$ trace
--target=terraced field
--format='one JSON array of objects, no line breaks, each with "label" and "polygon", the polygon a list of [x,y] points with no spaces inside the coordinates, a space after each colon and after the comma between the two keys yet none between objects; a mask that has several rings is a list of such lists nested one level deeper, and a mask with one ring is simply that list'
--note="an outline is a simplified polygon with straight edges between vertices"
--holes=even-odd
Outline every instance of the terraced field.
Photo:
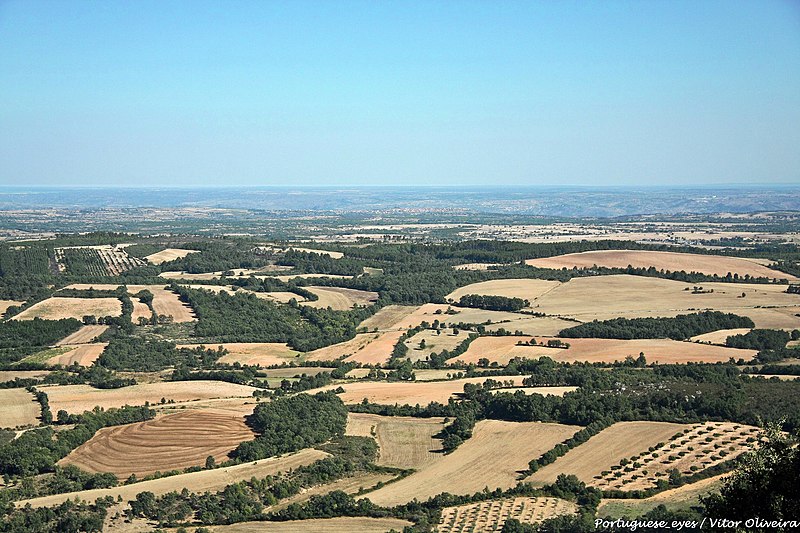
[{"label": "terraced field", "polygon": [[73,451],[57,464],[63,465],[74,465],[88,472],[110,472],[122,480],[133,474],[140,477],[159,471],[163,472],[195,466],[204,466],[207,456],[212,456],[218,463],[227,460],[229,452],[236,448],[240,442],[251,440],[256,436],[245,423],[243,418],[224,411],[204,410],[190,410],[155,418],[149,421],[101,429],[88,441]]}]

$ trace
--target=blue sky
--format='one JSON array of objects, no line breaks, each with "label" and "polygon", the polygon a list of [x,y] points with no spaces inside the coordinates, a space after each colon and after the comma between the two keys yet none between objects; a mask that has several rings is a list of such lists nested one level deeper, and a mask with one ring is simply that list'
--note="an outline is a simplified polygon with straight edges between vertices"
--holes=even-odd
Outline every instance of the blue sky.
[{"label": "blue sky", "polygon": [[0,0],[0,185],[46,186],[417,185],[663,185],[800,183],[800,1],[513,1],[348,2],[344,1],[118,2]]}]

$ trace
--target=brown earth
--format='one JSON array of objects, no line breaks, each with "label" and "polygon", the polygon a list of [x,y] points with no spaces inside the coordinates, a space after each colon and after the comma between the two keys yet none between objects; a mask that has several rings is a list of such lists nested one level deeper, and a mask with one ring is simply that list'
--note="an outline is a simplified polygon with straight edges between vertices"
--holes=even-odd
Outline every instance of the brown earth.
[{"label": "brown earth", "polygon": [[179,413],[164,415],[148,421],[101,429],[89,440],[58,462],[59,465],[74,465],[88,472],[110,472],[122,480],[133,474],[140,477],[159,471],[164,472],[196,466],[204,466],[207,456],[212,456],[219,463],[229,459],[228,454],[242,442],[254,439],[256,434],[244,423],[244,418],[224,411],[206,410],[188,410]]}]

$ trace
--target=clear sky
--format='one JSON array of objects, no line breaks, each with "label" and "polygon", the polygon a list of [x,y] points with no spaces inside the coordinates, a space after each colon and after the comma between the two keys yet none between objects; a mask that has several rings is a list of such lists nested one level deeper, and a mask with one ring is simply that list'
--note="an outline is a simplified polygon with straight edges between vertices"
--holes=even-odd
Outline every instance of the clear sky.
[{"label": "clear sky", "polygon": [[651,1],[355,1],[82,1],[0,0],[0,185],[36,186],[393,185],[659,185],[800,183],[800,4],[797,0]]}]

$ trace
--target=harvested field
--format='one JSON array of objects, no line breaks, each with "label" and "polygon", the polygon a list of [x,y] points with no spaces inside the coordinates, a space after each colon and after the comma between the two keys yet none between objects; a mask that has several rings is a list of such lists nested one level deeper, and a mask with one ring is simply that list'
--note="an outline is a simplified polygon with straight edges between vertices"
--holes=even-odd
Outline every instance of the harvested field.
[{"label": "harvested field", "polygon": [[[449,398],[454,394],[463,392],[464,383],[481,383],[492,378],[482,377],[436,382],[359,382],[330,385],[318,390],[325,390],[334,389],[340,386],[346,391],[339,396],[346,403],[357,403],[366,398],[371,402],[385,405],[404,404],[413,405],[417,404],[424,405],[434,402],[446,404]],[[512,380],[514,385],[521,386],[524,376],[504,376],[502,380]]]},{"label": "harvested field", "polygon": [[537,485],[553,483],[560,473],[576,475],[581,481],[589,483],[598,475],[616,465],[622,460],[667,440],[673,435],[686,429],[691,429],[690,425],[656,422],[636,421],[638,422],[620,422],[612,425],[591,438],[586,442],[568,451],[565,455],[534,473],[524,480]]},{"label": "harvested field", "polygon": [[730,474],[722,474],[661,492],[644,499],[603,499],[598,508],[598,516],[610,516],[614,519],[633,516],[640,516],[663,504],[670,510],[685,510],[700,503],[700,497],[714,491],[718,490],[722,483],[723,478]]},{"label": "harvested field", "polygon": [[229,484],[253,478],[263,478],[303,466],[328,457],[327,453],[313,449],[305,449],[293,454],[246,463],[230,467],[188,473],[105,489],[97,489],[46,496],[15,503],[21,508],[29,503],[35,508],[54,506],[76,498],[92,503],[98,498],[110,496],[116,500],[119,496],[125,501],[133,500],[138,493],[146,491],[152,492],[157,496],[173,491],[179,492],[184,488],[199,493],[206,491],[219,491]]},{"label": "harvested field", "polygon": [[87,367],[92,365],[100,356],[105,349],[108,343],[96,343],[94,344],[85,344],[73,346],[68,346],[71,350],[65,353],[57,355],[47,360],[46,364],[51,366],[56,365],[68,366],[77,362],[80,366]]},{"label": "harvested field", "polygon": [[376,338],[360,349],[354,354],[343,359],[348,362],[358,362],[364,364],[369,364],[378,365],[388,362],[395,346],[404,332],[398,331],[391,331],[379,334]]},{"label": "harvested field", "polygon": [[553,257],[527,260],[526,264],[540,268],[591,268],[596,265],[612,268],[625,268],[631,266],[638,268],[654,267],[659,270],[697,272],[709,275],[725,276],[729,273],[742,276],[762,277],[782,279],[797,279],[791,275],[766,267],[755,260],[733,257],[657,251],[604,250],[567,254]]},{"label": "harvested field", "polygon": [[56,413],[62,409],[72,414],[79,414],[99,406],[105,409],[127,405],[142,405],[146,402],[157,405],[162,398],[179,402],[184,402],[217,398],[249,398],[256,389],[248,386],[218,381],[181,381],[139,384],[119,389],[95,389],[87,385],[73,385],[40,387],[48,396],[51,410]]},{"label": "harvested field", "polygon": [[472,294],[481,295],[491,295],[525,299],[532,302],[542,295],[560,285],[561,282],[536,279],[500,279],[476,283],[459,288],[447,295],[447,299],[457,302],[463,296]]},{"label": "harvested field", "polygon": [[[528,341],[528,337],[503,336],[505,337],[482,337],[472,342],[466,352],[452,360],[467,363],[477,363],[479,359],[484,358],[502,365],[508,364],[511,359],[516,357],[533,359],[543,356],[547,356],[558,362],[605,362],[624,361],[627,356],[636,357],[643,352],[649,363],[655,362],[662,364],[697,362],[725,362],[732,358],[750,360],[757,354],[756,350],[737,349],[714,345],[676,341],[668,339],[639,339],[629,340],[582,338],[577,339],[563,338],[558,340],[570,344],[570,348],[553,348],[545,346],[521,346],[516,344],[521,340]],[[537,342],[548,342],[551,338],[536,338]]]},{"label": "harvested field", "polygon": [[524,335],[539,336],[557,336],[561,330],[577,325],[574,322],[553,317],[531,317],[527,318],[519,318],[505,322],[501,322],[485,326],[487,331],[494,332],[503,329],[512,333],[520,332]]},{"label": "harvested field", "polygon": [[0,315],[4,314],[10,306],[21,306],[24,302],[9,300],[0,300]]},{"label": "harvested field", "polygon": [[0,371],[0,383],[14,380],[15,379],[38,379],[46,376],[51,372],[44,370],[11,370],[9,371]]},{"label": "harvested field", "polygon": [[245,424],[243,417],[225,411],[205,410],[189,410],[157,417],[153,420],[101,429],[89,440],[58,462],[61,466],[74,465],[88,472],[113,472],[121,481],[133,474],[140,478],[158,471],[164,472],[196,466],[204,466],[207,456],[213,456],[218,463],[228,460],[228,454],[242,442],[254,439],[256,434]]},{"label": "harvested field", "polygon": [[121,302],[115,298],[74,298],[52,297],[35,304],[15,316],[13,320],[30,320],[37,317],[44,319],[56,320],[64,318],[75,318],[81,320],[84,315],[105,316],[120,316],[122,311]]},{"label": "harvested field", "polygon": [[[229,352],[229,353],[221,357],[217,362],[232,364],[238,362],[241,364],[266,366],[279,365],[293,361],[301,353],[293,350],[283,343],[221,343],[219,344],[209,344],[203,345],[208,349],[217,349],[221,347]],[[179,347],[194,348],[199,345],[190,345],[179,345]]]},{"label": "harvested field", "polygon": [[150,309],[146,304],[139,301],[135,299],[132,300],[134,309],[133,310],[131,319],[134,324],[139,324],[139,318],[144,318],[148,320],[152,319],[152,313]]},{"label": "harvested field", "polygon": [[0,389],[0,427],[5,428],[13,428],[39,424],[38,418],[41,414],[41,408],[39,403],[35,399],[34,395],[23,388],[13,388],[11,389]]},{"label": "harvested field", "polygon": [[234,289],[233,286],[227,285],[196,284],[182,284],[183,287],[185,287],[196,290],[206,290],[216,294],[222,293],[233,294],[238,290],[245,290],[243,289]]},{"label": "harvested field", "polygon": [[441,441],[432,437],[444,428],[444,418],[434,418],[394,417],[359,413],[349,413],[346,434],[357,436],[374,437],[379,444],[379,456],[376,465],[407,469],[419,469],[438,460],[442,457],[441,453],[433,453],[442,451]]},{"label": "harvested field", "polygon": [[793,381],[800,378],[800,376],[796,375],[786,375],[754,374],[747,374],[751,377],[761,377],[767,379],[771,379],[775,378],[781,381]]},{"label": "harvested field", "polygon": [[491,533],[501,531],[507,519],[516,519],[525,524],[537,523],[547,519],[563,515],[576,514],[577,506],[573,503],[563,499],[548,497],[517,497],[499,500],[490,500],[476,503],[444,508],[440,522],[436,529],[437,533]]},{"label": "harvested field", "polygon": [[212,533],[330,533],[385,533],[390,530],[401,531],[412,523],[405,520],[390,518],[342,517],[340,518],[317,519],[277,522],[245,522],[222,526],[214,526],[210,528]]},{"label": "harvested field", "polygon": [[364,334],[358,334],[352,339],[339,343],[308,352],[304,355],[304,360],[313,361],[321,361],[336,360],[350,356],[365,348],[370,343],[381,335],[374,333],[366,333]]},{"label": "harvested field", "polygon": [[163,286],[157,285],[132,285],[128,287],[129,293],[134,294],[142,290],[148,290],[154,295],[152,304],[154,311],[159,315],[172,316],[174,323],[191,322],[196,320],[192,308],[179,300],[179,296],[175,293]]},{"label": "harvested field", "polygon": [[370,368],[356,368],[346,372],[345,376],[350,379],[360,379],[364,378],[368,376],[372,369]]},{"label": "harvested field", "polygon": [[[797,296],[785,293],[785,286],[777,285],[712,283],[692,284],[657,278],[623,275],[575,278],[559,286],[537,300],[532,307],[536,311],[548,314],[575,318],[582,321],[601,320],[620,317],[630,318],[660,316],[667,317],[710,309],[751,317],[759,328],[784,327],[789,328],[800,327],[800,317],[793,316],[800,311]],[[704,291],[715,291],[693,294],[693,286],[702,286]]]},{"label": "harvested field", "polygon": [[[443,330],[423,330],[404,342],[408,349],[408,358],[412,361],[422,361],[427,360],[430,355],[434,353],[439,353],[445,350],[452,351],[468,338],[471,332],[467,331],[460,331],[456,334],[452,334],[452,330],[447,329]],[[424,347],[420,348],[421,342],[424,342]]]},{"label": "harvested field", "polygon": [[392,329],[406,329],[404,325],[398,325],[405,322],[403,320],[419,308],[412,306],[390,305],[382,308],[373,315],[360,323],[358,329],[366,329],[366,331],[386,331]]},{"label": "harvested field", "polygon": [[760,428],[727,422],[700,423],[675,434],[662,445],[651,451],[643,449],[628,459],[631,463],[624,465],[620,464],[604,471],[594,477],[588,484],[603,490],[636,490],[654,488],[659,478],[668,479],[670,470],[675,469],[685,476],[713,467],[727,460],[733,459],[753,447],[758,437]]},{"label": "harvested field", "polygon": [[57,343],[56,346],[69,345],[86,344],[91,342],[98,336],[107,330],[109,326],[103,325],[85,325],[76,332],[66,337]]},{"label": "harvested field", "polygon": [[459,495],[472,494],[487,487],[491,490],[498,488],[508,489],[516,485],[519,471],[526,469],[529,461],[540,456],[573,435],[580,427],[557,424],[533,422],[520,423],[495,420],[481,420],[475,426],[472,437],[462,444],[453,452],[429,464],[410,476],[368,494],[368,498],[376,504],[390,506],[403,504],[415,498],[421,501],[443,492]]},{"label": "harvested field", "polygon": [[316,375],[320,373],[332,371],[334,369],[323,367],[288,367],[284,368],[265,369],[264,371],[270,378],[287,378],[298,377],[303,374],[310,376]]},{"label": "harvested field", "polygon": [[737,328],[733,329],[727,329],[714,331],[707,333],[691,337],[690,340],[696,342],[715,344],[724,346],[728,337],[735,335],[743,335],[751,331],[749,328]]},{"label": "harvested field", "polygon": [[318,308],[325,308],[330,307],[335,310],[348,310],[356,306],[368,306],[375,302],[378,298],[378,293],[346,288],[309,286],[305,288],[318,296],[318,300],[306,302],[302,305]]},{"label": "harvested field", "polygon": [[417,381],[433,381],[448,380],[455,377],[455,375],[461,373],[462,376],[464,371],[457,371],[445,369],[415,369],[414,372]]},{"label": "harvested field", "polygon": [[168,248],[144,257],[149,263],[156,265],[171,261],[188,256],[190,254],[199,252],[195,250]]}]

